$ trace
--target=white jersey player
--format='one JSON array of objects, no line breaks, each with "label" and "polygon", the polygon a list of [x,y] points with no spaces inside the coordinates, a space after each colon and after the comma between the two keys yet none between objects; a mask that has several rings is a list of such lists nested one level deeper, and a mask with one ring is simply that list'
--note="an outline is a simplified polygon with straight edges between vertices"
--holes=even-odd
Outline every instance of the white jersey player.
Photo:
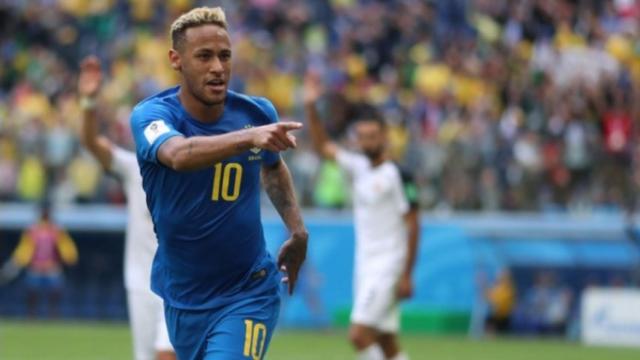
[{"label": "white jersey player", "polygon": [[125,244],[124,279],[125,284],[135,360],[163,360],[176,359],[168,336],[162,300],[150,290],[151,264],[157,248],[157,242],[142,186],[142,180],[135,153],[117,146],[104,136],[99,135],[95,104],[95,99],[100,88],[102,76],[99,61],[94,57],[89,57],[83,61],[78,82],[78,89],[83,110],[81,141],[107,171],[117,176],[122,182],[127,199],[127,207],[128,213]]},{"label": "white jersey player", "polygon": [[355,126],[357,140],[361,153],[351,152],[340,148],[329,139],[314,106],[320,94],[319,81],[309,74],[305,82],[305,111],[309,122],[312,141],[315,149],[324,158],[336,161],[350,176],[353,187],[353,201],[355,217],[356,246],[354,280],[354,303],[351,315],[350,340],[358,352],[358,358],[364,360],[393,359],[391,360],[409,359],[400,349],[397,338],[400,325],[399,301],[413,294],[412,273],[418,241],[418,216],[415,185],[408,176],[402,174],[397,165],[387,159],[385,152],[386,144],[385,123],[368,107],[361,107]]}]

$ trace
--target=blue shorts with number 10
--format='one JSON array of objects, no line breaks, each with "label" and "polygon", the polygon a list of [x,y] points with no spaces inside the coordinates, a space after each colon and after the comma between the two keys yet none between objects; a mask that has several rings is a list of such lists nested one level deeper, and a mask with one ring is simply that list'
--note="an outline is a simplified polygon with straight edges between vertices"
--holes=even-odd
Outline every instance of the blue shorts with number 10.
[{"label": "blue shorts with number 10", "polygon": [[[262,288],[266,290],[213,309],[201,310],[187,310],[175,308],[165,303],[165,313],[170,339],[180,360],[261,360],[266,352],[278,319],[280,304],[279,284],[280,275],[274,265],[256,269],[243,287],[247,287],[250,293],[251,287]],[[276,286],[266,286],[265,282],[271,282]]]}]

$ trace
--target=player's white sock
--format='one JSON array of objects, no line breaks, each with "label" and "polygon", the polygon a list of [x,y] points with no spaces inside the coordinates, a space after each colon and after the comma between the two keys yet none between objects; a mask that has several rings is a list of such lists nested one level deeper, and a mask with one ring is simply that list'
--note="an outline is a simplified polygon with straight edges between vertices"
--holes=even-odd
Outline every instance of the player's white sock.
[{"label": "player's white sock", "polygon": [[358,351],[357,358],[359,360],[384,360],[385,357],[380,347],[376,344],[372,344],[366,348],[359,352]]},{"label": "player's white sock", "polygon": [[407,354],[402,352],[399,352],[397,355],[390,359],[388,360],[409,360],[409,358]]}]

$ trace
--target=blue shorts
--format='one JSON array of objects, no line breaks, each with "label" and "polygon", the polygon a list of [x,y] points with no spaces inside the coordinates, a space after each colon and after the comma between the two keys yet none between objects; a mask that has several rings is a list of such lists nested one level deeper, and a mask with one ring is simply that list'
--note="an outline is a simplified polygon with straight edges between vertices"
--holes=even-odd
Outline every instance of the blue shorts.
[{"label": "blue shorts", "polygon": [[61,272],[43,273],[39,273],[28,271],[25,278],[25,282],[28,289],[33,290],[54,291],[58,291],[62,289],[64,284],[64,280],[63,276]]},{"label": "blue shorts", "polygon": [[276,326],[280,307],[280,297],[278,287],[258,296],[249,297],[221,307],[217,309],[205,310],[187,310],[175,308],[165,304],[165,314],[170,338],[179,360],[258,360],[263,359]]}]

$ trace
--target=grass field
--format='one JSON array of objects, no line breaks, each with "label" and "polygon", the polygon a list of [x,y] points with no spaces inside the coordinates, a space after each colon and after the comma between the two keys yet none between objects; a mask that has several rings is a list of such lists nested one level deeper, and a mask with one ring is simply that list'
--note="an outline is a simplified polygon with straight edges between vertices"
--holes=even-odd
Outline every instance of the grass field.
[{"label": "grass field", "polygon": [[[121,360],[130,359],[131,348],[128,328],[123,324],[87,323],[30,322],[0,321],[0,360]],[[431,359],[440,360],[595,360],[640,360],[640,350],[584,347],[577,344],[550,340],[499,339],[479,341],[469,340],[462,337],[441,337],[414,335],[405,335],[401,340],[413,360]],[[329,333],[281,331],[275,335],[267,359],[274,360],[352,360],[354,356],[342,332]]]}]

